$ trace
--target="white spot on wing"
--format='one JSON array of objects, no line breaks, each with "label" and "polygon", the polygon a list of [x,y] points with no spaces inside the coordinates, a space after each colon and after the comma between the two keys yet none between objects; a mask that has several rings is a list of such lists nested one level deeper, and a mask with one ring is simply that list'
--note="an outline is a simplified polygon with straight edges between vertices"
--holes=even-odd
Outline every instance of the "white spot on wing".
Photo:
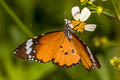
[{"label": "white spot on wing", "polygon": [[27,42],[26,45],[26,49],[28,49],[32,46],[33,42]]},{"label": "white spot on wing", "polygon": [[33,54],[34,53],[37,51],[33,50]]},{"label": "white spot on wing", "polygon": [[32,58],[31,54],[30,56],[29,54],[28,58]]},{"label": "white spot on wing", "polygon": [[30,61],[32,59],[27,59]]},{"label": "white spot on wing", "polygon": [[43,36],[46,34],[41,34]]},{"label": "white spot on wing", "polygon": [[86,46],[88,53],[89,51],[90,57],[91,58],[94,63],[95,61],[91,52],[89,48],[87,47]]},{"label": "white spot on wing", "polygon": [[37,40],[35,43],[38,44]]},{"label": "white spot on wing", "polygon": [[33,40],[31,39],[30,39],[26,42],[31,42]]},{"label": "white spot on wing", "polygon": [[32,58],[31,60],[33,61],[35,59]]},{"label": "white spot on wing", "polygon": [[28,40],[26,43],[26,48],[25,46],[26,50],[26,54],[30,54],[32,50],[31,46],[33,45],[32,39]]},{"label": "white spot on wing", "polygon": [[35,56],[32,56],[32,58],[35,58]]},{"label": "white spot on wing", "polygon": [[13,53],[16,54],[16,51]]},{"label": "white spot on wing", "polygon": [[35,36],[34,39],[38,37],[36,36]]},{"label": "white spot on wing", "polygon": [[38,60],[35,60],[36,63]]},{"label": "white spot on wing", "polygon": [[26,54],[30,54],[32,50],[32,48],[28,48],[26,52]]}]

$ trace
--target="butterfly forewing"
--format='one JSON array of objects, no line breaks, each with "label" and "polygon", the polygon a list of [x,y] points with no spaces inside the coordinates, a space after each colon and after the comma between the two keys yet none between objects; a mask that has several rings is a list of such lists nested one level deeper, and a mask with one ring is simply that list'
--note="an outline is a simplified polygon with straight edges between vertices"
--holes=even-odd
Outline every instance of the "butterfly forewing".
[{"label": "butterfly forewing", "polygon": [[63,32],[52,32],[54,33],[50,33],[45,36],[40,38],[39,41],[39,45],[37,45],[35,49],[36,49],[37,53],[36,55],[38,59],[42,60],[43,62],[47,62],[53,59],[53,58],[60,47],[59,47],[61,43],[61,41],[62,41],[64,36]]},{"label": "butterfly forewing", "polygon": [[14,52],[17,57],[27,60],[36,61],[43,62],[47,62],[51,60],[52,60],[53,56],[54,56],[53,51],[56,51],[54,50],[56,45],[56,48],[59,42],[57,43],[56,44],[57,40],[61,39],[62,35],[58,33],[64,33],[62,32],[58,31],[60,32],[54,32],[43,34],[39,36],[35,37],[32,39],[30,39],[22,44],[17,48],[15,50],[15,52]]}]

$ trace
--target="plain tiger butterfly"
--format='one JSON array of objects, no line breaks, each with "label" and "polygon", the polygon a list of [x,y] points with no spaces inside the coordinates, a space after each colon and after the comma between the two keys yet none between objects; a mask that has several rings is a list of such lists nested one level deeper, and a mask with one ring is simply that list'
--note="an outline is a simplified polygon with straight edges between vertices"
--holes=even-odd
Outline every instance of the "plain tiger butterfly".
[{"label": "plain tiger butterfly", "polygon": [[69,67],[77,64],[81,62],[87,70],[96,69],[100,68],[100,66],[99,62],[96,57],[92,54],[89,48],[80,40],[79,39],[74,33],[74,32],[71,27],[67,24],[65,24],[65,26],[64,31],[59,31],[51,32],[44,34],[42,34],[38,36],[28,40],[22,44],[17,48],[16,48],[14,53],[16,56],[25,60],[33,61],[37,62],[41,62],[45,63],[51,61],[59,66],[64,66]]}]

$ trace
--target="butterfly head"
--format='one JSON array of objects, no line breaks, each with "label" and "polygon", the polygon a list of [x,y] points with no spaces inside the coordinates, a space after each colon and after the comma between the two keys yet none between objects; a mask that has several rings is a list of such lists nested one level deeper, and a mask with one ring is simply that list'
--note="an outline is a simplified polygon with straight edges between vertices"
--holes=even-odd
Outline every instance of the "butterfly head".
[{"label": "butterfly head", "polygon": [[73,30],[69,24],[69,20],[67,19],[65,19],[65,23],[64,30],[65,33],[69,40],[70,39],[71,40],[72,39],[72,35],[70,34],[71,32],[74,33],[74,31]]}]

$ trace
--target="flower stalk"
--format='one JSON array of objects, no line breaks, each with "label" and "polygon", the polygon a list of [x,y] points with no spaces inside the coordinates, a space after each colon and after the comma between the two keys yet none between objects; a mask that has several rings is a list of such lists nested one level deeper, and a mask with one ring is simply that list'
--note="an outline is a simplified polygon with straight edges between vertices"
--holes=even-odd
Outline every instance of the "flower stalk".
[{"label": "flower stalk", "polygon": [[[118,1],[117,3],[115,0],[112,0],[113,5],[117,16],[119,21],[120,21],[120,10],[119,12],[120,8],[119,10],[120,5],[119,7],[120,3],[119,0]],[[118,6],[117,4],[118,2]]]},{"label": "flower stalk", "polygon": [[24,24],[22,22],[18,17],[9,7],[4,1],[5,0],[0,0],[0,3],[4,9],[11,17],[19,26],[19,28],[25,32],[29,37],[33,37],[34,35],[28,28],[27,30],[27,26]]},{"label": "flower stalk", "polygon": [[[82,5],[87,5],[89,9],[91,10],[91,13],[95,13],[98,14],[100,16],[101,14],[104,14],[113,18],[115,17],[114,15],[110,9],[103,8],[102,6],[99,6],[95,4],[94,3],[96,0],[80,0],[80,2]],[[107,1],[107,0],[101,0],[101,1]],[[120,16],[120,15],[119,15]],[[119,18],[120,18],[120,17]]]}]

